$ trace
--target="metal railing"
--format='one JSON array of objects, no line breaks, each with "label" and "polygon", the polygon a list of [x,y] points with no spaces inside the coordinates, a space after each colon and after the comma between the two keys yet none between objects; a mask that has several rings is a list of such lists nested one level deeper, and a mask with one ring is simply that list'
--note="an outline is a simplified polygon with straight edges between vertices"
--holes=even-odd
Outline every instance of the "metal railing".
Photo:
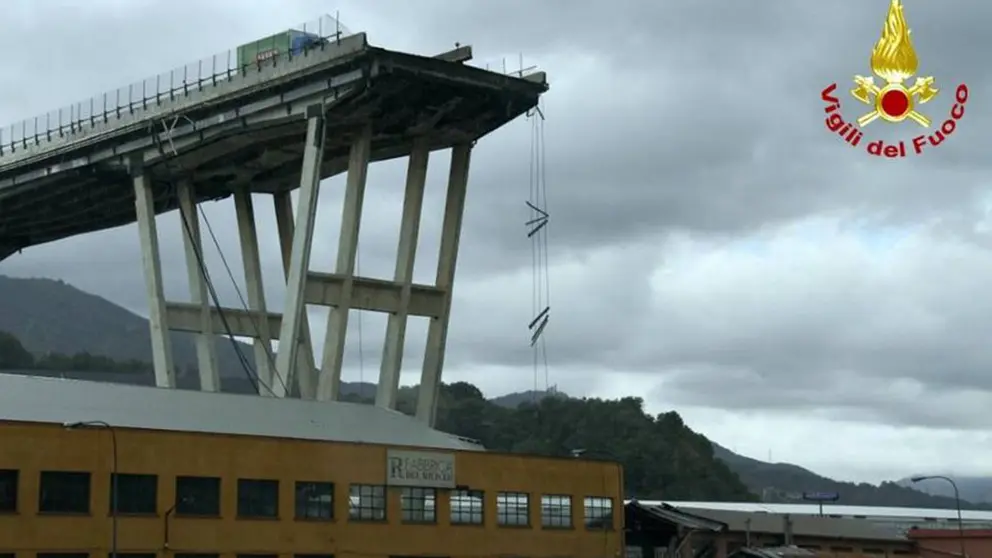
[{"label": "metal railing", "polygon": [[469,64],[490,71],[506,75],[521,78],[534,73],[538,71],[538,65],[525,65],[524,56],[520,53],[515,60],[506,57],[477,62],[472,60]]},{"label": "metal railing", "polygon": [[218,85],[239,76],[281,64],[287,60],[301,56],[332,42],[353,34],[340,23],[337,17],[325,15],[285,31],[288,36],[301,31],[303,39],[294,46],[292,37],[286,36],[287,48],[275,48],[275,40],[271,37],[224,51],[171,70],[16,123],[0,128],[0,156],[26,150],[32,146],[106,125],[112,120],[131,115]]}]

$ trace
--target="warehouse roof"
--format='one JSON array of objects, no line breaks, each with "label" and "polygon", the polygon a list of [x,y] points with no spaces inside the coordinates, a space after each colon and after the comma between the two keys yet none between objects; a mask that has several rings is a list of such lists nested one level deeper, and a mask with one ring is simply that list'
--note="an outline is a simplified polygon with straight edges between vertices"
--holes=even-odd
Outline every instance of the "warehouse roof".
[{"label": "warehouse roof", "polygon": [[867,541],[906,541],[906,537],[894,529],[885,528],[866,520],[827,517],[761,513],[693,508],[679,506],[678,510],[689,514],[725,524],[728,531],[777,534],[784,532],[786,517],[791,521],[793,534],[798,536]]},{"label": "warehouse roof", "polygon": [[361,404],[340,402],[322,402],[222,393],[217,393],[50,378],[42,378],[0,373],[0,421],[12,421],[62,424],[83,421],[103,421],[116,427],[272,437],[325,441],[357,442],[454,450],[483,450],[476,442],[430,428],[413,418],[396,411]]}]

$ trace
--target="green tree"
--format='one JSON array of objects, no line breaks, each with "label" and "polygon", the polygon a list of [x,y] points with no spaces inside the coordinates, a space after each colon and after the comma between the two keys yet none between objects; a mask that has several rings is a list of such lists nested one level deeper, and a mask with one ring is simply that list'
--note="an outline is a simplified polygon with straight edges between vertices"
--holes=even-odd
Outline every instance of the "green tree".
[{"label": "green tree", "polygon": [[6,332],[0,331],[0,370],[32,369],[35,363],[33,355],[25,349],[21,342],[14,336]]}]

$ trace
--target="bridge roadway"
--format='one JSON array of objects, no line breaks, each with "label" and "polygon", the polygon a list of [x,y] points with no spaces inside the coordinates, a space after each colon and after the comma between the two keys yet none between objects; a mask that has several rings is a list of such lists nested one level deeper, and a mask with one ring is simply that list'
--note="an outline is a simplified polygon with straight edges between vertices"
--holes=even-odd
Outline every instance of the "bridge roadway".
[{"label": "bridge roadway", "polygon": [[539,96],[548,89],[543,72],[518,78],[466,65],[472,53],[467,46],[432,58],[371,47],[364,32],[329,43],[307,55],[248,70],[168,99],[158,99],[144,108],[82,122],[72,129],[6,143],[0,155],[0,260],[28,247],[135,222],[136,218],[133,173],[144,172],[152,182],[156,215],[177,208],[177,181],[192,183],[197,202],[224,198],[246,185],[254,192],[278,192],[298,187],[307,127],[306,108],[321,104],[325,114],[326,137],[321,176],[325,178],[347,170],[349,149],[361,127],[372,123],[371,162],[408,155],[415,137],[429,137],[430,149],[441,149],[480,138],[537,105]]}]

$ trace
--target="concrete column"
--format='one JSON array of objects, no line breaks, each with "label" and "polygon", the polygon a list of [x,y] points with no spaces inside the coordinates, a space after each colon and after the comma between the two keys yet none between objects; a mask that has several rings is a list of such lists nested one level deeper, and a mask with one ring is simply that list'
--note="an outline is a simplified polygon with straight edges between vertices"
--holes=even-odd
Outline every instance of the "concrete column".
[{"label": "concrete column", "polygon": [[135,195],[136,218],[141,249],[143,270],[149,302],[149,320],[152,351],[152,360],[157,386],[175,388],[175,379],[170,338],[166,318],[165,301],[155,214],[153,185],[140,160],[134,159],[131,165],[131,170]]},{"label": "concrete column", "polygon": [[215,341],[212,318],[212,306],[203,254],[202,241],[197,208],[193,187],[187,180],[178,184],[177,191],[179,202],[181,228],[187,267],[189,288],[192,303],[200,305],[199,333],[196,334],[195,341],[201,391],[214,392],[220,391],[220,382],[218,372]]},{"label": "concrete column", "polygon": [[[260,384],[271,387],[273,383],[271,334],[267,317],[267,311],[254,211],[250,190],[246,186],[235,190],[234,197],[246,286],[248,309],[256,315],[252,321],[257,335],[254,339],[253,348],[255,367]],[[271,395],[269,390],[259,384],[259,394],[264,395]]]},{"label": "concrete column", "polygon": [[336,273],[344,276],[340,305],[330,308],[327,324],[317,391],[317,399],[323,401],[338,399],[348,321],[351,305],[354,272],[371,145],[371,126],[366,125],[358,134],[351,146],[336,266]]},{"label": "concrete column", "polygon": [[[301,317],[301,341],[300,352],[297,357],[297,384],[300,398],[314,400],[316,391],[316,369],[314,361],[308,317],[304,306],[304,311]],[[282,191],[273,194],[273,200],[284,272],[287,278],[289,273],[292,244],[295,228],[291,196],[289,191]]]},{"label": "concrete column", "polygon": [[441,317],[430,319],[424,362],[418,396],[416,416],[418,420],[433,426],[435,421],[436,405],[444,360],[445,348],[452,296],[452,290],[465,203],[471,152],[471,144],[464,144],[453,147],[441,239],[436,282],[436,286],[444,291],[444,302]]},{"label": "concrete column", "polygon": [[412,281],[429,157],[429,144],[425,138],[415,144],[409,160],[398,250],[394,281],[402,285],[398,312],[389,315],[375,403],[378,407],[395,408],[401,373]]},{"label": "concrete column", "polygon": [[276,397],[285,397],[289,383],[294,376],[299,352],[302,318],[305,311],[304,290],[309,264],[318,197],[321,167],[325,140],[325,120],[323,105],[314,105],[307,109],[308,127],[303,157],[298,208],[290,255],[285,305],[279,337],[280,341],[275,373],[281,376],[282,381],[275,380],[271,387]]}]

